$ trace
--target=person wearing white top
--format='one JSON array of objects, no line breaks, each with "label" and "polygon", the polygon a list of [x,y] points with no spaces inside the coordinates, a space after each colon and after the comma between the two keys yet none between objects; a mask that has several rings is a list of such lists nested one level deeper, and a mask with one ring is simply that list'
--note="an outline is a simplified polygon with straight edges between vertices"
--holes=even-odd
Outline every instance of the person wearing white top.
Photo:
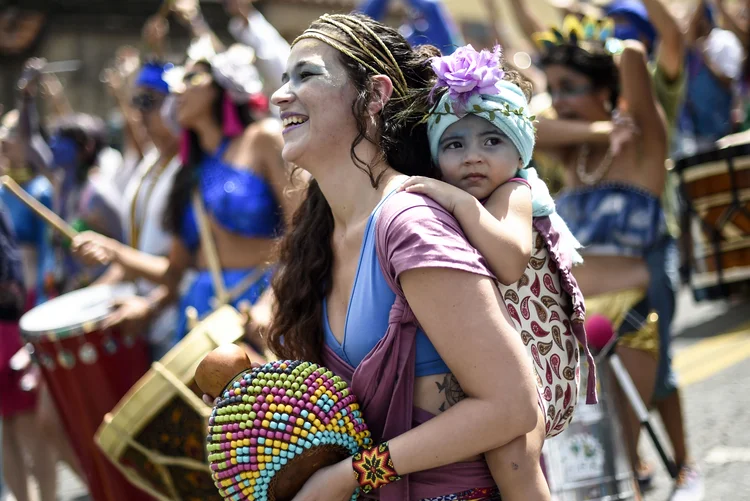
[{"label": "person wearing white top", "polygon": [[[164,256],[168,254],[171,244],[171,234],[163,227],[164,212],[175,176],[181,164],[178,154],[179,144],[178,138],[163,120],[161,109],[170,90],[163,78],[164,72],[171,66],[152,62],[144,65],[135,83],[133,105],[141,114],[141,118],[153,146],[144,156],[125,186],[121,207],[121,213],[125,241],[131,246],[149,254]],[[177,321],[177,306],[173,305],[152,318],[150,326],[142,326],[143,330],[148,329],[148,338],[153,360],[159,360],[172,346],[174,337],[173,331]],[[141,297],[147,295],[157,286],[152,283],[138,278],[135,282],[140,297],[120,305],[121,310],[139,307]],[[120,265],[114,263],[98,283],[113,283],[132,279]]]},{"label": "person wearing white top", "polygon": [[266,19],[263,15],[254,8],[250,0],[225,0],[223,4],[228,14],[232,16],[227,29],[237,41],[250,47],[255,51],[256,59],[254,63],[262,77],[264,94],[270,95],[282,86],[282,76],[286,69],[286,64],[290,51],[290,45]]}]

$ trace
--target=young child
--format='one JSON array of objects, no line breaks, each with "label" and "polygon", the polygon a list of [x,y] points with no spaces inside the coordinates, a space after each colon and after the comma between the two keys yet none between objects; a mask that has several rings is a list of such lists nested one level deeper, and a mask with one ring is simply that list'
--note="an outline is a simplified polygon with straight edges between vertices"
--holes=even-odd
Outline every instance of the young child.
[{"label": "young child", "polygon": [[548,500],[550,494],[540,463],[541,450],[545,437],[559,434],[570,421],[577,399],[579,379],[578,341],[584,347],[589,364],[587,402],[596,402],[593,361],[586,348],[583,297],[571,273],[572,264],[581,260],[576,248],[580,246],[554,210],[554,203],[545,185],[532,169],[527,169],[535,143],[534,117],[528,116],[528,84],[515,72],[502,70],[500,50],[476,52],[470,45],[458,49],[454,54],[432,61],[439,81],[432,93],[442,92],[442,96],[428,117],[428,132],[432,155],[445,182],[427,178],[412,178],[400,189],[429,195],[455,216],[471,243],[482,253],[499,282],[506,306],[533,361],[539,392],[540,412],[536,430],[484,455],[505,501]]}]

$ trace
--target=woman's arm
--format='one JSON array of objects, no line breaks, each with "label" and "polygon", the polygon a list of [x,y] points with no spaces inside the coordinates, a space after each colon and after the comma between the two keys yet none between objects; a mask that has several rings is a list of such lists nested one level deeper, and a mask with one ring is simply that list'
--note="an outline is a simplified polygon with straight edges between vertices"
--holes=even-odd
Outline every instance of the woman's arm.
[{"label": "woman's arm", "polygon": [[537,395],[531,366],[520,339],[502,305],[502,299],[492,279],[466,272],[440,268],[422,268],[405,272],[400,276],[401,285],[411,308],[438,352],[460,384],[467,397],[436,417],[404,434],[389,441],[389,446],[396,470],[402,475],[455,463],[501,446],[529,432],[535,427],[537,419]]},{"label": "woman's arm", "polygon": [[621,86],[621,100],[624,101],[625,110],[634,120],[642,135],[644,143],[653,147],[662,148],[666,159],[667,132],[666,121],[658,103],[647,66],[647,58],[644,46],[639,42],[629,40],[624,42],[626,47],[620,57],[619,63]]},{"label": "woman's arm", "polygon": [[540,117],[536,123],[537,135],[537,141],[536,146],[543,149],[575,146],[586,143],[593,144],[607,144],[614,127],[611,121],[588,122],[579,120],[571,120],[553,119]]},{"label": "woman's arm", "polygon": [[685,56],[685,37],[675,19],[661,0],[642,0],[648,16],[658,35],[658,50],[656,61],[670,81],[675,81],[681,76],[683,69],[683,63]]},{"label": "woman's arm", "polygon": [[534,34],[539,32],[544,31],[544,26],[540,20],[532,12],[530,3],[525,0],[510,0],[510,5],[521,28],[523,34],[531,45],[537,47],[533,37]]},{"label": "woman's arm", "polygon": [[176,289],[185,271],[192,263],[192,255],[179,238],[173,238],[168,257],[151,255],[94,232],[88,231],[80,234],[72,241],[71,252],[78,258],[87,263],[106,264],[118,264],[123,267],[126,273],[143,278],[155,283],[165,285],[171,289]]}]

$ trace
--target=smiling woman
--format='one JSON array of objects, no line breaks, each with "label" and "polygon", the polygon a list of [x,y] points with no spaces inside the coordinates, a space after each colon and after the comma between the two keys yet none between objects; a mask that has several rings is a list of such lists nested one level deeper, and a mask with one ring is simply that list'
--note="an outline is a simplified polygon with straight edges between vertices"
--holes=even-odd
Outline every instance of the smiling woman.
[{"label": "smiling woman", "polygon": [[[470,246],[453,217],[428,197],[396,191],[410,175],[434,175],[424,117],[431,107],[427,95],[435,80],[429,61],[439,53],[430,46],[414,49],[394,30],[361,15],[324,15],[294,42],[282,87],[272,96],[284,119],[284,159],[308,171],[314,178],[281,246],[280,267],[272,285],[277,299],[268,345],[282,358],[320,362],[350,382],[378,446],[316,473],[293,500],[298,501],[344,501],[358,488],[364,500],[377,494],[381,501],[425,500],[498,500],[499,494],[481,454],[528,432],[536,425],[536,396],[527,357],[501,302],[493,277],[480,254]],[[369,476],[364,474],[374,463],[383,466]]]}]

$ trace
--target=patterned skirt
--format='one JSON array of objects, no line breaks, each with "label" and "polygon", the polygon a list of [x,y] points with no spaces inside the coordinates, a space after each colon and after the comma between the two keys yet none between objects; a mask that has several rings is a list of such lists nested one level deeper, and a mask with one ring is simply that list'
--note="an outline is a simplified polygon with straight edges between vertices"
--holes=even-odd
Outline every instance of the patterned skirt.
[{"label": "patterned skirt", "polygon": [[495,486],[490,488],[481,488],[473,489],[459,493],[437,497],[421,500],[424,501],[502,501],[498,490]]}]

